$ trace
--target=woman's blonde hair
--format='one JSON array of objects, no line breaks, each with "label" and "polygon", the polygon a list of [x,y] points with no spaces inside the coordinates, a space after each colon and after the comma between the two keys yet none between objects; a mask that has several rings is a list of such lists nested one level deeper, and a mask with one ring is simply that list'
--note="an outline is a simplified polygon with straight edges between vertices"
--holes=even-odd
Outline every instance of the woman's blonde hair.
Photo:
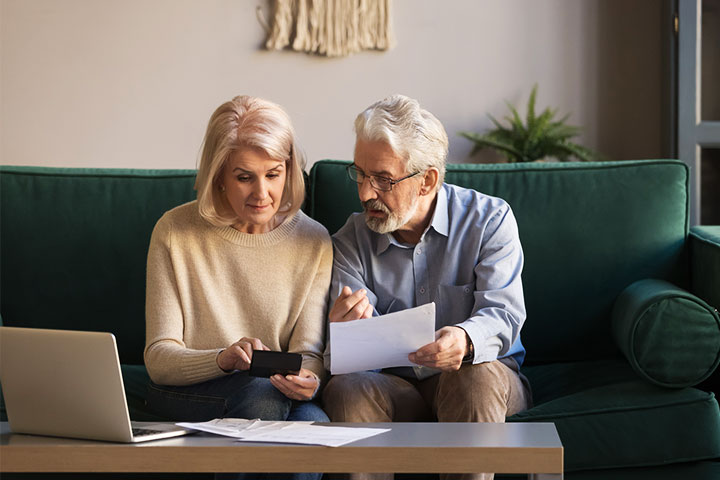
[{"label": "woman's blonde hair", "polygon": [[305,187],[303,174],[304,159],[295,142],[295,134],[289,116],[279,105],[263,99],[247,96],[238,96],[216,108],[209,121],[203,144],[195,185],[197,192],[199,213],[207,221],[216,226],[228,226],[237,222],[236,214],[223,201],[220,185],[220,180],[223,170],[229,159],[235,151],[248,147],[260,148],[272,159],[285,162],[286,170],[286,178],[279,212],[289,216],[294,214],[301,208],[305,195]]}]

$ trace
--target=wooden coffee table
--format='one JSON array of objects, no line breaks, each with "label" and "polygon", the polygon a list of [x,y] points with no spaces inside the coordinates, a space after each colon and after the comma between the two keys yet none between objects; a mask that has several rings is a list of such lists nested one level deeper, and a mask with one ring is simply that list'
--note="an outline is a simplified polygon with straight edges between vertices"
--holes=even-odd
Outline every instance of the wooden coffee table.
[{"label": "wooden coffee table", "polygon": [[387,432],[339,447],[238,442],[230,438],[201,433],[183,437],[137,444],[121,444],[25,435],[11,433],[7,421],[0,424],[0,472],[295,472],[391,472],[414,473],[470,473],[474,472],[525,473],[536,479],[563,479],[563,447],[552,423],[518,423],[496,424],[470,423],[407,423],[339,424],[334,425],[391,428]]}]

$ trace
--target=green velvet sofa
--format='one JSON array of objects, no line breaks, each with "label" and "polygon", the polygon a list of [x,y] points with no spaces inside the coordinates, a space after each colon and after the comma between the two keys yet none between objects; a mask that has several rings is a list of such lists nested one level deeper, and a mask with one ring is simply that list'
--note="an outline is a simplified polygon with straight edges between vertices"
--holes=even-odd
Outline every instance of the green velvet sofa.
[{"label": "green velvet sofa", "polygon": [[[446,181],[507,199],[516,214],[526,259],[523,277],[528,317],[522,332],[527,358],[523,370],[532,383],[534,407],[507,419],[516,422],[554,422],[565,447],[566,479],[623,478],[720,478],[720,411],[717,400],[720,354],[720,227],[688,227],[688,167],[673,159],[594,163],[552,163],[476,165],[449,165]],[[194,170],[65,169],[0,166],[0,312],[4,325],[109,331],[116,335],[132,419],[153,420],[143,402],[148,378],[143,365],[145,262],[151,230],[164,211],[194,198]],[[308,175],[308,195],[304,210],[334,233],[350,213],[360,209],[355,186],[345,175],[346,162],[326,160],[315,163]]]}]

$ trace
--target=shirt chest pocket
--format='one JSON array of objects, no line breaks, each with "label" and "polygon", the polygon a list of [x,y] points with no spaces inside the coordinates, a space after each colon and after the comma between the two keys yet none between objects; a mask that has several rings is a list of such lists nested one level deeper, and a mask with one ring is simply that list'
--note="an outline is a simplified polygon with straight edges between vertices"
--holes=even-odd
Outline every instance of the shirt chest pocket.
[{"label": "shirt chest pocket", "polygon": [[474,294],[475,282],[461,285],[439,285],[436,297],[436,329],[445,326],[452,325],[463,322],[471,316],[474,305]]}]

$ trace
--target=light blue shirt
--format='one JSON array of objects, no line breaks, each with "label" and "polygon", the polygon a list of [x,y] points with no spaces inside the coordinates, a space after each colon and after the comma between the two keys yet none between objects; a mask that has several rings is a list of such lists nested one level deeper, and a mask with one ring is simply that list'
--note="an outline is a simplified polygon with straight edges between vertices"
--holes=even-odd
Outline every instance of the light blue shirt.
[{"label": "light blue shirt", "polygon": [[[521,365],[526,354],[520,339],[520,331],[526,317],[521,277],[524,259],[516,221],[510,207],[504,200],[450,184],[443,184],[438,193],[432,221],[416,245],[401,244],[390,234],[379,234],[367,228],[363,213],[353,213],[344,226],[333,236],[334,260],[330,299],[332,303],[345,285],[354,291],[363,287],[375,309],[375,316],[434,302],[436,306],[436,330],[445,326],[459,326],[467,332],[473,344],[475,352],[473,364],[501,359]],[[435,373],[416,366],[415,375],[421,379]]]}]

